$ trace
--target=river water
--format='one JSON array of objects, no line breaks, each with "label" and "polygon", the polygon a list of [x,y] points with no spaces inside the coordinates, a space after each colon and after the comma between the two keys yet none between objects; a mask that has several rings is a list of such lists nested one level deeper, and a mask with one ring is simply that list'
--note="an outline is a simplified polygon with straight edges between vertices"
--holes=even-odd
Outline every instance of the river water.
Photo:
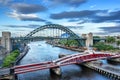
[{"label": "river water", "polygon": [[[62,72],[62,76],[61,77],[55,76],[57,75],[50,74],[49,69],[36,71],[34,72],[32,72],[21,74],[18,75],[18,79],[21,80],[111,80],[109,79],[108,78],[101,75],[94,71],[87,68],[82,67],[78,65],[68,65],[66,66],[62,66],[61,68]],[[45,41],[39,41],[37,42],[32,42],[29,44],[28,44],[30,47],[30,49],[27,55],[21,60],[20,65],[33,63],[37,63],[41,62],[46,61],[54,60],[58,58],[58,54],[62,53],[66,54],[70,54],[79,53],[77,52],[68,50],[56,47],[54,47],[50,45],[45,43]]]}]

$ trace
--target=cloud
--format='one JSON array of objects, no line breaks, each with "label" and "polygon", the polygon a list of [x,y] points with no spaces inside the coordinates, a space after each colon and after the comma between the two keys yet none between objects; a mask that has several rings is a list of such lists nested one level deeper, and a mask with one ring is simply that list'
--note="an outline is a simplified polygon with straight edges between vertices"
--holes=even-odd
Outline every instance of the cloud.
[{"label": "cloud", "polygon": [[3,26],[11,28],[35,28],[40,27],[40,25],[30,24],[28,25],[3,25]]},{"label": "cloud", "polygon": [[81,21],[76,24],[83,24],[87,22],[86,20],[81,20]]},{"label": "cloud", "polygon": [[97,32],[92,34],[99,35],[108,35],[110,33],[106,32]]},{"label": "cloud", "polygon": [[[50,17],[52,19],[57,19],[55,20],[64,19],[69,19],[68,23],[69,22],[73,21],[71,22],[82,20],[82,22],[85,22],[83,23],[88,22],[98,23],[107,22],[114,22],[119,23],[120,21],[120,15],[119,17],[120,13],[120,10],[116,11],[113,11],[109,12],[109,10],[83,10],[81,11],[74,11],[64,12],[51,14]],[[81,25],[81,22],[80,23]]]},{"label": "cloud", "polygon": [[93,17],[96,13],[104,11],[105,10],[85,10],[81,11],[74,11],[64,12],[53,14],[50,15],[50,18],[55,19],[66,19],[79,18],[88,18]]},{"label": "cloud", "polygon": [[[82,4],[88,1],[86,0],[50,0],[50,2],[54,5],[58,5],[56,6],[63,4],[65,4],[71,6],[77,7]],[[49,2],[49,1],[48,0],[48,2]]]},{"label": "cloud", "polygon": [[115,26],[103,27],[101,27],[99,28],[105,32],[110,33],[120,33],[120,25],[117,25]]},{"label": "cloud", "polygon": [[52,22],[48,21],[46,21],[45,24],[54,24]]},{"label": "cloud", "polygon": [[15,11],[7,14],[9,15],[7,16],[14,18],[18,20],[25,21],[38,21],[45,22],[46,20],[40,18],[35,14],[24,14],[18,13]]},{"label": "cloud", "polygon": [[75,22],[79,21],[79,19],[69,19],[68,22]]},{"label": "cloud", "polygon": [[96,6],[97,5],[94,5],[90,6],[90,8],[95,8]]},{"label": "cloud", "polygon": [[117,11],[109,12],[109,15],[99,16],[95,16],[92,21],[93,22],[97,23],[104,22],[120,22],[120,10]]},{"label": "cloud", "polygon": [[4,5],[8,5],[12,0],[0,0],[0,4]]},{"label": "cloud", "polygon": [[71,29],[81,29],[85,26],[65,26]]},{"label": "cloud", "polygon": [[47,8],[41,5],[34,4],[30,4],[20,3],[15,3],[11,5],[11,8],[17,12],[20,13],[25,14],[29,14],[39,12],[46,11],[47,9]]}]

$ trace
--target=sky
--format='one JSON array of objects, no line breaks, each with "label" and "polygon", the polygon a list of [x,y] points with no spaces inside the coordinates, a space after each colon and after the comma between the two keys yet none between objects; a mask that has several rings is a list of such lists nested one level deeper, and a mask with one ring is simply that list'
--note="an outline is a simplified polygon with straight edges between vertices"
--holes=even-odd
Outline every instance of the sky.
[{"label": "sky", "polygon": [[12,34],[12,36],[24,36],[30,32],[31,31],[43,25],[50,24],[59,24],[67,27],[77,34],[86,34],[90,32],[91,32],[95,35],[105,36],[106,35],[119,35],[120,33],[120,0],[0,0],[0,36],[2,31],[10,31]]}]

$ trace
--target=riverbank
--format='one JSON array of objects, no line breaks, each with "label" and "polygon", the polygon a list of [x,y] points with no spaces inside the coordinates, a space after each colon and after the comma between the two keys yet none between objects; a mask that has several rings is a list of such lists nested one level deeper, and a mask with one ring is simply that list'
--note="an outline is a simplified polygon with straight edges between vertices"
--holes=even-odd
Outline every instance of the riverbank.
[{"label": "riverbank", "polygon": [[52,43],[54,42],[47,41],[46,43],[53,45],[53,47],[58,47],[70,50],[80,52],[84,52],[84,49],[82,48],[70,47],[58,44]]},{"label": "riverbank", "polygon": [[19,54],[21,55],[19,55],[14,63],[14,65],[18,65],[20,61],[28,52],[30,48],[29,46],[25,46],[25,47],[22,53]]},{"label": "riverbank", "polygon": [[10,68],[15,65],[18,65],[20,61],[28,52],[30,48],[28,47],[30,46],[25,46],[23,52],[22,51],[16,59],[15,62],[13,62],[11,67],[7,68],[0,68],[0,73],[1,71],[0,76],[0,80],[2,79],[5,80],[3,79],[8,80],[12,80],[13,78],[12,76],[11,78],[11,74],[10,70],[11,72]]}]

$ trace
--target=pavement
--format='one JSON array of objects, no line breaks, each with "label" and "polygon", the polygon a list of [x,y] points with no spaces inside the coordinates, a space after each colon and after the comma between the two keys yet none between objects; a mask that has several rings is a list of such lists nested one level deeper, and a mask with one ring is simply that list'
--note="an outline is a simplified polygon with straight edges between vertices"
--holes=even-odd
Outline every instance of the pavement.
[{"label": "pavement", "polygon": [[10,73],[10,68],[3,68],[5,69],[1,68],[0,71],[0,76],[5,75],[9,75]]}]

